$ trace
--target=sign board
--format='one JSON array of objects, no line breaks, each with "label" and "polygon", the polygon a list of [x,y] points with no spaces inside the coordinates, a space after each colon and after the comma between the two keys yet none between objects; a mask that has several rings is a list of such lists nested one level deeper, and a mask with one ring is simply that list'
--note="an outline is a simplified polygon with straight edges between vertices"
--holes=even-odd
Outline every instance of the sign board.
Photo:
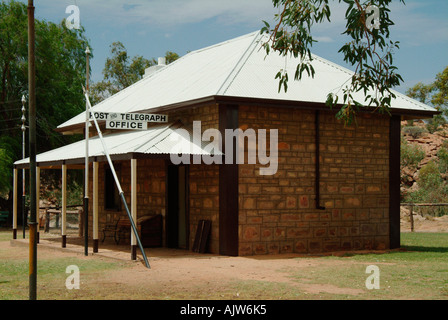
[{"label": "sign board", "polygon": [[112,129],[133,130],[147,130],[148,124],[148,122],[144,121],[129,121],[111,120],[107,120],[106,123],[106,129]]},{"label": "sign board", "polygon": [[115,121],[124,122],[122,121],[139,122],[160,122],[164,123],[168,122],[168,116],[159,114],[149,114],[127,113],[123,113],[101,112],[90,112],[90,119],[93,119],[93,115],[98,120]]}]

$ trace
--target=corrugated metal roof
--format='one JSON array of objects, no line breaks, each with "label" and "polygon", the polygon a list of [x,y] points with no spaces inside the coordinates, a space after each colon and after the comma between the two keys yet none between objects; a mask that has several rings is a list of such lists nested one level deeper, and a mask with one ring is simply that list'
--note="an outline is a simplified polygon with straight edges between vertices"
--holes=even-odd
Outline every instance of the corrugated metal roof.
[{"label": "corrugated metal roof", "polygon": [[[191,129],[184,126],[181,123],[177,122],[169,125],[159,125],[149,128],[145,131],[132,131],[103,135],[104,141],[111,156],[116,155],[132,153],[143,154],[178,154],[177,150],[183,150],[182,154],[201,155],[210,155],[212,154],[204,149],[209,142],[196,143],[189,137],[193,137]],[[71,144],[37,155],[36,162],[41,163],[55,162],[65,160],[83,159],[85,156],[85,139]],[[101,141],[98,135],[89,139],[89,157],[99,157],[105,155]],[[17,165],[29,164],[29,157],[18,161],[13,164]],[[220,151],[215,150],[214,155],[223,155]],[[183,129],[187,131],[177,130]]]},{"label": "corrugated metal roof", "polygon": [[[113,112],[137,112],[145,111],[182,102],[214,96],[223,96],[272,99],[325,103],[328,93],[338,91],[342,102],[342,90],[338,90],[352,77],[353,72],[349,70],[315,55],[313,63],[316,73],[314,78],[304,77],[300,82],[290,83],[287,92],[282,91],[278,92],[278,80],[274,77],[280,69],[286,69],[290,75],[294,75],[298,59],[291,57],[287,58],[273,53],[267,56],[260,45],[265,39],[258,31],[209,47],[191,52],[164,68],[145,78],[94,106],[94,111]],[[435,109],[408,97],[398,92],[394,91],[397,97],[391,103],[393,109],[397,109],[421,111],[436,111]],[[57,127],[62,128],[85,122],[84,112]],[[357,93],[353,96],[360,102],[365,101],[363,93]]]}]

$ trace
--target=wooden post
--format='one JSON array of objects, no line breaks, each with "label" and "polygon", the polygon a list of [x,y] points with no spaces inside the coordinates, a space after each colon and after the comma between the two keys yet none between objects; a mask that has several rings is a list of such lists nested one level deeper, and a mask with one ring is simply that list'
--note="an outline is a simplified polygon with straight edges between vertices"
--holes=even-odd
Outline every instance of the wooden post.
[{"label": "wooden post", "polygon": [[413,207],[415,206],[411,205],[410,208],[410,220],[411,228],[411,232],[414,232],[414,226],[413,211]]},{"label": "wooden post", "polygon": [[81,209],[81,214],[79,220],[79,230],[78,235],[79,237],[83,237],[84,235],[84,206],[82,210]]},{"label": "wooden post", "polygon": [[13,239],[17,239],[17,216],[18,212],[17,210],[18,206],[17,201],[17,191],[18,175],[18,171],[19,170],[15,169],[13,171]]},{"label": "wooden post", "polygon": [[61,210],[62,214],[62,228],[61,232],[62,238],[62,247],[65,248],[66,246],[66,212],[67,196],[66,192],[67,182],[67,167],[64,163],[62,166],[62,206]]},{"label": "wooden post", "polygon": [[401,127],[401,117],[393,115],[390,119],[389,136],[389,231],[390,249],[400,248],[400,159]]},{"label": "wooden post", "polygon": [[50,226],[50,215],[48,211],[48,208],[46,208],[45,211],[45,221],[44,232],[47,233],[49,232]]},{"label": "wooden post", "polygon": [[29,105],[29,140],[30,178],[30,208],[29,231],[29,249],[29,300],[37,300],[37,261],[36,206],[36,180],[36,169],[37,165],[36,160],[36,89],[35,44],[35,20],[34,15],[35,13],[34,0],[28,0],[28,6],[27,10],[28,14],[28,83]]},{"label": "wooden post", "polygon": [[93,162],[93,252],[96,253],[98,252],[98,215],[99,214],[98,209],[98,179],[99,163],[97,162]]},{"label": "wooden post", "polygon": [[[137,225],[137,159],[131,159],[131,214],[135,225]],[[135,235],[131,228],[131,258],[132,260],[136,260],[136,258],[137,244]]]},{"label": "wooden post", "polygon": [[[223,164],[219,166],[219,252],[221,255],[238,256],[239,249],[238,218],[239,207],[238,202],[238,187],[239,168],[236,162],[236,141],[233,142],[233,153],[233,164]],[[223,152],[226,153],[226,144],[225,129],[231,129],[233,130],[238,129],[238,115],[239,109],[238,105],[223,105],[219,104],[219,129],[222,135],[222,144]]]}]

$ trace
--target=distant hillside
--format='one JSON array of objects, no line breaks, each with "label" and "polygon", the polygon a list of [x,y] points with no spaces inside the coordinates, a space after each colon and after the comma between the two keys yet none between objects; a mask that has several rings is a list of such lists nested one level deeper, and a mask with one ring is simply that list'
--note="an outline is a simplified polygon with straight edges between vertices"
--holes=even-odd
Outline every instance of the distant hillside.
[{"label": "distant hillside", "polygon": [[[447,186],[448,146],[448,125],[441,126],[433,133],[429,132],[424,121],[421,120],[410,123],[407,120],[402,122],[401,172],[401,192],[402,202],[412,200],[415,202],[436,202],[443,201],[448,202]],[[433,194],[437,191],[445,194]]]}]

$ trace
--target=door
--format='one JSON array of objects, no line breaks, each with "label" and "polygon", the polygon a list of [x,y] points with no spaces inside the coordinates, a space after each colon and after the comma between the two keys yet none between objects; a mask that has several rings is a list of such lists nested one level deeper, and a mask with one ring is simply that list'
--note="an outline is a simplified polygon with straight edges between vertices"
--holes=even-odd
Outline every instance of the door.
[{"label": "door", "polygon": [[172,248],[176,248],[189,249],[189,244],[188,240],[189,236],[189,227],[188,208],[187,204],[188,198],[188,167],[184,166],[168,165],[167,190],[167,205],[166,230],[167,247]]}]

